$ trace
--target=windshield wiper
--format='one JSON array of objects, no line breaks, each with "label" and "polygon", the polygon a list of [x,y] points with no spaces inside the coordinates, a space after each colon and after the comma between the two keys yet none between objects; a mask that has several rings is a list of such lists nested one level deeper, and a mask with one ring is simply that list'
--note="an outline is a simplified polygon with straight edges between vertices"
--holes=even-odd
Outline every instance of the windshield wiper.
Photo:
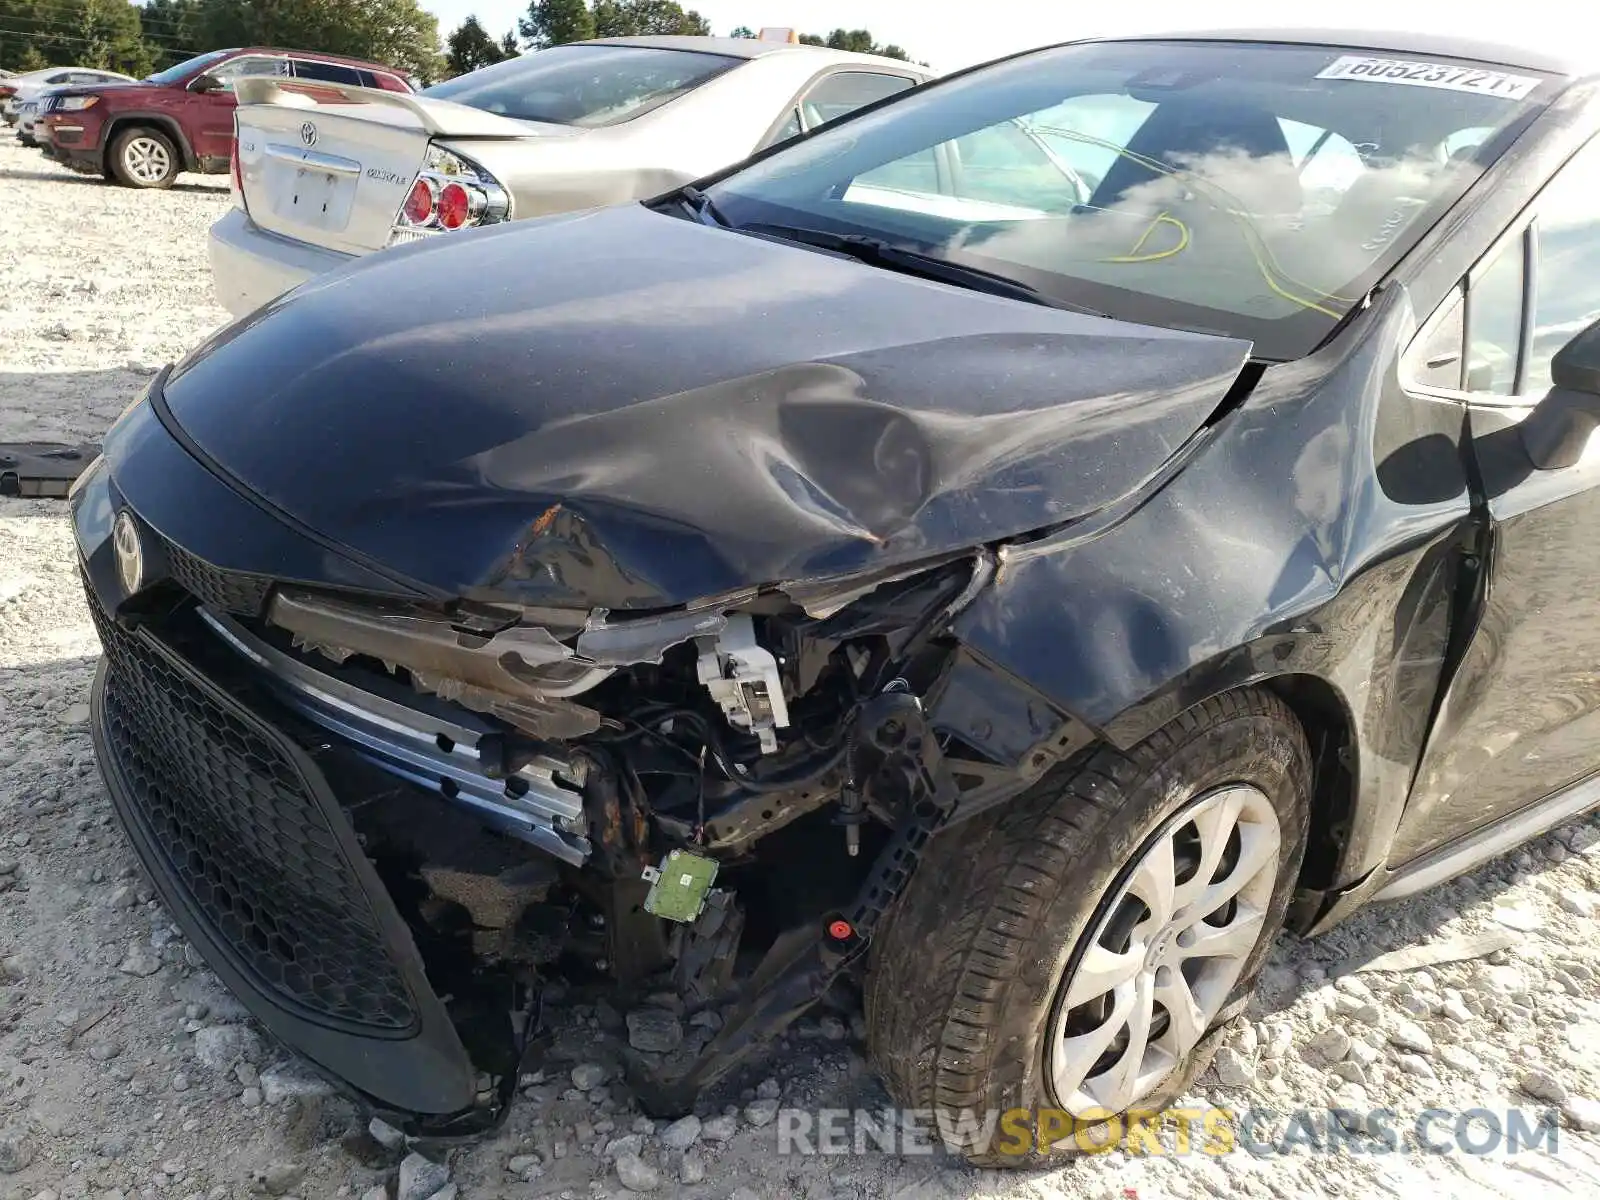
[{"label": "windshield wiper", "polygon": [[1107,317],[1105,313],[1060,299],[1013,278],[898,245],[883,239],[861,234],[844,234],[821,230],[772,224],[751,223],[737,226],[738,230],[776,239],[790,241],[849,256],[870,264],[916,276],[1041,305],[1098,317]]},{"label": "windshield wiper", "polygon": [[732,224],[705,193],[692,185],[686,185],[677,190],[676,194],[688,211],[704,223],[711,223],[726,228],[732,228]]}]

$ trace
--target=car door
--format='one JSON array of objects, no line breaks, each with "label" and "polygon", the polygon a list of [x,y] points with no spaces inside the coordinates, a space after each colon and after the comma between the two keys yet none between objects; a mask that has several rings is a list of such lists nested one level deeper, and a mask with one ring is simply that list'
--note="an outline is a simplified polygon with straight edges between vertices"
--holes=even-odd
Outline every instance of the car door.
[{"label": "car door", "polygon": [[195,154],[204,159],[221,159],[231,156],[234,130],[234,111],[237,103],[232,89],[239,78],[261,76],[287,76],[291,73],[288,60],[282,56],[259,55],[242,55],[223,62],[206,73],[223,83],[223,90],[206,92],[189,91],[184,99],[190,115],[186,125],[194,142]]},{"label": "car door", "polygon": [[1549,361],[1561,346],[1600,314],[1600,148],[1597,138],[1567,162],[1541,191],[1529,211],[1472,270],[1458,296],[1441,307],[1413,348],[1410,369],[1423,388],[1463,400],[1486,508],[1487,540],[1479,618],[1444,698],[1389,858],[1393,867],[1559,792],[1600,770],[1600,436],[1591,439],[1578,461],[1566,468],[1534,470],[1520,451],[1514,430],[1549,388]]},{"label": "car door", "polygon": [[848,114],[866,105],[910,89],[921,81],[918,77],[884,71],[870,71],[857,68],[832,70],[817,77],[798,93],[761,144],[763,148],[810,131],[829,121]]}]

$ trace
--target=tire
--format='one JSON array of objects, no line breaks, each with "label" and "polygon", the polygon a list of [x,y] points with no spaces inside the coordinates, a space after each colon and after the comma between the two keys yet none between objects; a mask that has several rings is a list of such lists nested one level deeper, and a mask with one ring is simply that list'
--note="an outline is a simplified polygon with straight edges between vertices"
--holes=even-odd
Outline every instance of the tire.
[{"label": "tire", "polygon": [[[1307,841],[1312,762],[1304,735],[1289,708],[1272,693],[1251,689],[1204,701],[1127,753],[1104,746],[1060,767],[1016,800],[934,839],[873,944],[865,987],[870,1052],[898,1105],[936,1114],[944,1141],[978,1166],[1021,1166],[1043,1161],[1033,1117],[1042,1109],[1066,1109],[1075,1118],[1053,1150],[1088,1149],[1113,1133],[1112,1113],[1166,1109],[1209,1062],[1223,1026],[1242,1010],[1285,915]],[[1116,1028],[1115,996],[1194,997],[1184,1029],[1157,1004],[1149,1055],[1122,1055],[1146,1064],[1131,1102],[1113,1106],[1128,1075],[1101,1069],[1093,1031]],[[1209,914],[1193,930],[1231,931],[1239,948],[1230,958],[1190,957],[1175,942],[1176,929],[1202,918],[1193,913],[1162,926],[1140,895],[1157,895],[1163,845],[1174,847],[1174,897],[1216,896],[1239,876],[1249,878],[1236,900]],[[1129,947],[1115,962],[1141,964],[1121,989],[1085,1002],[1102,980],[1084,962],[1111,963],[1104,949]],[[1216,891],[1195,883],[1194,854],[1225,844]],[[1030,1109],[1027,1135],[983,1123],[989,1115]],[[1096,1063],[1069,1097],[1057,1095],[1056,1081],[1077,1079],[1073,1064]],[[1233,806],[1239,807],[1238,836],[1218,837]],[[1202,1034],[1185,1053],[1169,1055],[1196,1029]],[[1276,867],[1268,854],[1272,821],[1277,827]]]},{"label": "tire", "polygon": [[165,189],[171,187],[182,167],[182,157],[176,145],[168,135],[155,127],[139,126],[120,131],[113,139],[109,157],[110,172],[117,182],[126,187],[145,189]]}]

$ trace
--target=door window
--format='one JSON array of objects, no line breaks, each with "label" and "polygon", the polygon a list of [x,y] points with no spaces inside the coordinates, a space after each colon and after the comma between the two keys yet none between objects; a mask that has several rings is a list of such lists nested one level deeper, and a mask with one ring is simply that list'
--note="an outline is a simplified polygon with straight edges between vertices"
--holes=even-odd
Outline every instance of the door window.
[{"label": "door window", "polygon": [[289,76],[289,64],[286,59],[257,56],[243,56],[224,63],[208,73],[223,83],[224,90],[230,92],[234,90],[234,83],[238,78],[268,76]]},{"label": "door window", "polygon": [[333,63],[298,59],[293,61],[295,77],[327,82],[357,86],[361,86],[361,74],[356,69]]},{"label": "door window", "polygon": [[[1083,96],[1016,120],[997,123],[859,175],[846,196],[847,200],[888,205],[975,219],[1016,219],[1069,213],[1088,201],[1108,169],[1155,106],[1126,96]],[[881,195],[878,188],[918,196],[918,200]],[[941,181],[938,166],[942,154],[949,176]]]},{"label": "door window", "polygon": [[1103,94],[1078,96],[1025,118],[1025,125],[1062,161],[1067,164],[1081,177],[1092,193],[1156,105],[1122,94]]},{"label": "door window", "polygon": [[1463,388],[1463,348],[1465,332],[1465,307],[1463,291],[1458,286],[1448,301],[1440,308],[1423,336],[1414,341],[1408,350],[1403,365],[1403,377],[1409,384],[1435,390],[1455,392]]},{"label": "door window", "polygon": [[1037,135],[1027,132],[1022,125],[1008,122],[987,127],[954,141],[953,150],[956,178],[953,190],[959,196],[970,199],[1021,206],[1048,212],[1066,213],[1089,198],[1091,187],[1075,180]]},{"label": "door window", "polygon": [[[1039,133],[1023,122],[1009,121],[989,126],[858,175],[844,196],[846,201],[970,219],[1026,219],[1068,214],[1089,199],[1093,186],[1064,161]],[[941,177],[940,162],[945,163],[945,174]]]},{"label": "door window", "polygon": [[1524,307],[1525,237],[1517,237],[1507,242],[1480,275],[1469,284],[1468,295],[1466,391],[1479,394],[1508,397],[1517,394],[1517,369]]},{"label": "door window", "polygon": [[797,136],[803,131],[798,108],[791,108],[788,113],[787,120],[767,139],[769,145],[784,141]]},{"label": "door window", "polygon": [[859,108],[911,88],[916,81],[904,76],[862,71],[841,71],[830,75],[819,81],[804,95],[799,106],[803,127],[808,130],[848,114]]},{"label": "door window", "polygon": [[1600,203],[1600,141],[1592,142],[1566,165],[1538,199],[1535,227],[1537,249],[1531,341],[1523,393],[1541,396],[1550,386],[1550,360],[1567,341],[1600,317]]},{"label": "door window", "polygon": [[937,156],[934,148],[929,148],[859,175],[852,185],[851,191],[860,199],[860,188],[881,189],[914,194],[937,194],[941,191]]},{"label": "door window", "polygon": [[[1600,319],[1600,208],[1593,199],[1600,191],[1600,139],[1594,140],[1557,173],[1535,202],[1531,224],[1520,234],[1509,237],[1470,276],[1467,289],[1465,327],[1465,376],[1461,388],[1472,395],[1537,400],[1550,389],[1550,359],[1576,334]],[[1425,386],[1443,386],[1421,366],[1424,358],[1436,358],[1450,322],[1436,322],[1428,347],[1415,347],[1407,359],[1408,378]],[[1527,312],[1530,281],[1533,309]]]}]

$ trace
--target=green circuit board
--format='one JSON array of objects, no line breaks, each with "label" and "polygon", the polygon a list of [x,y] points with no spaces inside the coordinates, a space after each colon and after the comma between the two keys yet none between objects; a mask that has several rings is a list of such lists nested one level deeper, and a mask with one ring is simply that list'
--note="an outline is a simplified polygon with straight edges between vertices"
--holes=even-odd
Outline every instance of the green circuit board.
[{"label": "green circuit board", "polygon": [[650,914],[675,922],[688,923],[695,921],[703,910],[719,869],[717,860],[676,849],[668,853],[659,867],[645,873],[645,877],[653,883],[643,905]]}]

